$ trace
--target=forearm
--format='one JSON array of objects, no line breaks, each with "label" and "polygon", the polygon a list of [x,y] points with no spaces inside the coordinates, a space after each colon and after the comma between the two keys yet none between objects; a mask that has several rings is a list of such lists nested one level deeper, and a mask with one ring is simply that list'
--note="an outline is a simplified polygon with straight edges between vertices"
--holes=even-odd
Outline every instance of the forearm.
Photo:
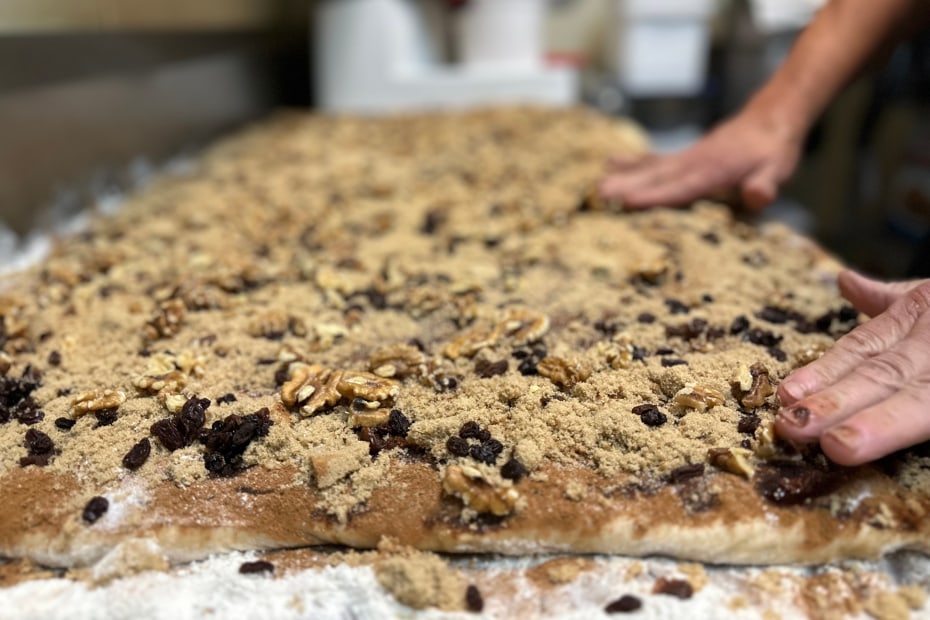
[{"label": "forearm", "polygon": [[926,0],[832,0],[817,13],[810,24],[802,33],[783,64],[768,82],[747,105],[746,112],[756,115],[790,138],[800,140],[833,98],[877,57],[913,32],[915,24],[923,24],[930,13],[930,3]]}]

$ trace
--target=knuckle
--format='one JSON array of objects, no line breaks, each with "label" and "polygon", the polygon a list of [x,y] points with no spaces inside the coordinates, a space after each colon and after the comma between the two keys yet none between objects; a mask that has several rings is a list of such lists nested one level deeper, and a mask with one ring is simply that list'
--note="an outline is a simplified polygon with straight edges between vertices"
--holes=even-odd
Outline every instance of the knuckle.
[{"label": "knuckle", "polygon": [[881,334],[872,329],[870,324],[867,323],[856,328],[838,340],[835,346],[840,352],[851,354],[861,357],[866,357],[876,355],[884,349],[884,339]]},{"label": "knuckle", "polygon": [[926,281],[911,289],[905,296],[901,307],[909,321],[912,323],[930,310],[930,281]]},{"label": "knuckle", "polygon": [[860,366],[858,372],[864,379],[888,388],[897,388],[908,382],[915,374],[913,361],[899,352],[890,351],[870,359]]}]

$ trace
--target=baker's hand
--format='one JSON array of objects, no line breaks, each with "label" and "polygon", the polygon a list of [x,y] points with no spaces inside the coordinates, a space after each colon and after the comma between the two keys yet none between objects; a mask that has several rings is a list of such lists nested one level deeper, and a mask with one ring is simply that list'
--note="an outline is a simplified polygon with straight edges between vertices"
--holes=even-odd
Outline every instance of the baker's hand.
[{"label": "baker's hand", "polygon": [[621,201],[625,209],[639,209],[657,206],[682,206],[701,198],[715,198],[736,202],[757,211],[774,201],[780,184],[793,172],[800,154],[801,137],[790,132],[787,127],[764,114],[748,110],[719,126],[690,148],[671,155],[651,155],[632,159],[614,158],[608,163],[610,171],[600,184],[600,192],[603,197]]},{"label": "baker's hand", "polygon": [[776,428],[780,436],[799,442],[819,442],[826,455],[835,462],[845,465],[862,464],[930,439],[930,280],[895,283],[884,283],[866,278],[852,271],[845,271],[838,276],[841,292],[857,309],[873,318],[838,340],[834,346],[818,360],[790,374],[778,387],[782,407],[777,414]]}]

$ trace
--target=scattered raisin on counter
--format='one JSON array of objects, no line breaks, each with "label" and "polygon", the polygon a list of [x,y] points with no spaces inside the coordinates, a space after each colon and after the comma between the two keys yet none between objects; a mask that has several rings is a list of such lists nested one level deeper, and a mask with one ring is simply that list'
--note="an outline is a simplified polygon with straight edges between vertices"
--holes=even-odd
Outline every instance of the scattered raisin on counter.
[{"label": "scattered raisin on counter", "polygon": [[475,361],[475,374],[482,378],[488,378],[504,374],[508,369],[508,362],[505,358],[494,362],[481,358]]},{"label": "scattered raisin on counter", "polygon": [[236,396],[232,393],[228,393],[217,398],[216,397],[216,401],[217,405],[230,404],[237,401]]},{"label": "scattered raisin on counter", "polygon": [[204,465],[209,472],[217,476],[230,477],[245,468],[242,462],[242,455],[253,439],[267,435],[273,423],[268,408],[263,408],[254,413],[243,416],[232,414],[221,420],[215,421],[209,429],[200,434],[200,440],[207,447],[204,456]]},{"label": "scattered raisin on counter", "polygon": [[524,464],[512,456],[501,468],[501,476],[514,482],[518,482],[528,475],[528,472]]},{"label": "scattered raisin on counter", "polygon": [[387,430],[389,434],[398,437],[407,437],[411,424],[410,420],[398,409],[392,409],[389,415],[389,419],[387,423]]},{"label": "scattered raisin on counter", "polygon": [[446,443],[446,447],[449,452],[455,456],[463,457],[468,456],[469,450],[469,445],[466,439],[458,436],[453,436],[448,439]]},{"label": "scattered raisin on counter", "polygon": [[123,458],[122,461],[123,466],[131,470],[137,470],[144,464],[149,457],[151,452],[151,444],[148,438],[144,438],[135,444]]},{"label": "scattered raisin on counter", "polygon": [[193,395],[182,407],[180,412],[173,417],[160,420],[152,425],[150,430],[160,441],[165,448],[172,452],[178,449],[191,445],[199,436],[206,419],[205,411],[211,404],[210,399],[201,399]]},{"label": "scattered raisin on counter", "polygon": [[642,603],[640,599],[632,595],[624,595],[610,603],[605,607],[604,611],[609,614],[620,613],[628,613],[636,611],[642,607]]},{"label": "scattered raisin on counter", "polygon": [[465,601],[467,610],[474,613],[478,613],[482,611],[484,607],[484,603],[483,598],[478,588],[475,585],[471,584],[467,587],[465,594]]},{"label": "scattered raisin on counter", "polygon": [[681,365],[688,365],[688,362],[682,359],[672,358],[661,358],[661,366],[668,368]]},{"label": "scattered raisin on counter", "polygon": [[688,581],[680,579],[670,579],[663,577],[657,579],[653,588],[653,593],[670,595],[682,599],[688,599],[692,597],[694,592],[692,586]]},{"label": "scattered raisin on counter", "polygon": [[54,425],[60,430],[64,431],[68,431],[72,429],[76,424],[76,420],[69,418],[63,417],[59,417],[54,421]]},{"label": "scattered raisin on counter", "polygon": [[55,451],[55,446],[53,440],[46,434],[36,429],[30,429],[25,433],[24,445],[28,454],[20,459],[20,464],[23,468],[29,465],[46,466]]},{"label": "scattered raisin on counter", "polygon": [[631,408],[632,413],[639,415],[643,423],[651,427],[661,426],[667,422],[667,416],[659,410],[656,405],[648,403]]},{"label": "scattered raisin on counter", "polygon": [[245,562],[240,565],[238,573],[243,574],[258,574],[273,573],[275,569],[274,565],[268,561],[258,560],[257,561]]},{"label": "scattered raisin on counter", "polygon": [[118,418],[118,409],[106,409],[93,412],[97,421],[95,428],[112,425]]},{"label": "scattered raisin on counter", "polygon": [[95,496],[89,500],[82,512],[82,519],[89,524],[93,524],[103,516],[108,510],[109,506],[109,502],[106,498],[99,496]]},{"label": "scattered raisin on counter", "polygon": [[56,367],[60,366],[62,362],[62,357],[61,353],[56,350],[50,353],[47,359],[47,363],[51,366]]},{"label": "scattered raisin on counter", "polygon": [[743,415],[738,422],[737,427],[738,432],[753,435],[761,423],[761,419],[756,414],[751,414],[749,415]]}]

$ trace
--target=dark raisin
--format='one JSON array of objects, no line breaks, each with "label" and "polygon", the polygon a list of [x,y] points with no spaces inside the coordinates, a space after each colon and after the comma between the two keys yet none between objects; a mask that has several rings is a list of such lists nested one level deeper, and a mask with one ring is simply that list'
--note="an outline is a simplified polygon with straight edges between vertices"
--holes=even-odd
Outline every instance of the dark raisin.
[{"label": "dark raisin", "polygon": [[71,419],[63,417],[59,417],[54,421],[54,425],[60,430],[64,431],[68,431],[72,429],[76,424],[76,420]]},{"label": "dark raisin", "polygon": [[671,355],[675,353],[675,350],[671,348],[667,347],[663,347],[656,350],[656,354],[660,356],[662,356]]},{"label": "dark raisin", "polygon": [[216,399],[218,405],[226,404],[230,404],[237,401],[236,396],[232,393],[228,393],[221,396]]},{"label": "dark raisin", "polygon": [[472,445],[469,450],[469,455],[475,460],[489,465],[493,465],[496,463],[499,453],[494,450],[490,445],[491,442],[487,442],[479,444]]},{"label": "dark raisin", "polygon": [[689,322],[675,326],[666,326],[666,337],[678,337],[687,340],[691,340],[700,336],[707,327],[707,320],[696,318]]},{"label": "dark raisin", "polygon": [[752,328],[745,334],[744,339],[756,345],[766,347],[776,347],[784,337],[774,334],[773,332],[759,328]]},{"label": "dark raisin", "polygon": [[740,315],[733,319],[730,326],[729,330],[731,335],[739,334],[745,332],[749,328],[750,324],[746,316]]},{"label": "dark raisin", "polygon": [[688,362],[682,359],[672,358],[661,358],[661,365],[667,368],[682,365],[688,365]]},{"label": "dark raisin", "polygon": [[637,321],[642,324],[651,324],[655,322],[656,318],[654,314],[647,312],[641,312],[637,317]]},{"label": "dark raisin", "polygon": [[48,455],[52,453],[55,448],[53,440],[45,433],[36,429],[29,429],[25,434],[24,445],[30,455]]},{"label": "dark raisin", "polygon": [[642,603],[640,599],[631,595],[625,595],[609,603],[605,608],[605,612],[609,614],[618,613],[628,613],[636,611],[642,607]]},{"label": "dark raisin", "polygon": [[475,374],[482,378],[488,378],[504,374],[508,368],[508,362],[505,358],[492,363],[482,358],[475,361]]},{"label": "dark raisin", "polygon": [[511,457],[501,468],[501,475],[503,478],[518,482],[524,478],[528,473],[528,471],[522,463],[514,457]]},{"label": "dark raisin", "polygon": [[54,367],[58,367],[62,362],[62,358],[61,353],[57,351],[52,351],[49,355],[47,359],[48,364]]},{"label": "dark raisin", "polygon": [[458,386],[458,381],[455,377],[447,376],[440,376],[436,378],[435,389],[440,392],[448,392],[456,390]]},{"label": "dark raisin", "polygon": [[136,443],[122,459],[123,466],[131,470],[137,470],[143,465],[150,456],[151,448],[151,444],[148,438],[144,438]]},{"label": "dark raisin", "polygon": [[638,405],[632,408],[631,412],[637,415],[642,415],[650,411],[658,411],[657,405],[649,403]]},{"label": "dark raisin", "polygon": [[788,322],[789,318],[789,313],[782,309],[771,306],[766,306],[756,314],[757,318],[773,324],[783,324]]},{"label": "dark raisin", "polygon": [[205,468],[215,476],[231,476],[243,469],[242,455],[252,441],[257,438],[267,436],[273,423],[268,408],[263,408],[254,413],[243,416],[232,414],[200,433],[200,441],[207,447],[203,457]]},{"label": "dark raisin", "polygon": [[720,238],[716,233],[712,231],[707,232],[702,234],[701,239],[708,243],[712,245],[720,245]]},{"label": "dark raisin", "polygon": [[61,388],[57,390],[56,395],[59,397],[64,397],[69,396],[72,392],[71,388]]},{"label": "dark raisin", "polygon": [[481,442],[485,442],[491,439],[491,434],[489,430],[485,429],[481,429],[476,433],[475,438]]},{"label": "dark raisin", "polygon": [[704,463],[695,463],[680,466],[672,470],[669,474],[669,481],[674,484],[680,483],[690,479],[702,476],[704,474],[705,468]]},{"label": "dark raisin", "polygon": [[185,445],[181,435],[173,418],[167,418],[155,422],[150,428],[150,432],[159,439],[160,443],[167,449],[172,452],[181,448]]},{"label": "dark raisin", "polygon": [[176,415],[175,422],[183,443],[186,446],[191,444],[197,439],[206,419],[205,412],[212,402],[208,399],[201,399],[196,396],[192,396],[183,405],[180,412]]},{"label": "dark raisin", "polygon": [[28,425],[32,425],[36,424],[44,419],[45,415],[44,411],[38,409],[36,404],[31,398],[27,398],[18,405],[15,410],[16,417],[21,424]]},{"label": "dark raisin", "polygon": [[681,579],[668,579],[661,576],[656,582],[653,588],[653,593],[670,595],[682,599],[690,599],[693,595],[693,588],[689,582]]},{"label": "dark raisin", "polygon": [[612,321],[604,320],[600,320],[593,323],[594,328],[605,336],[613,336],[619,331],[619,325]]},{"label": "dark raisin", "polygon": [[533,357],[527,357],[518,364],[518,371],[524,376],[534,376],[538,374],[537,368],[539,361]]},{"label": "dark raisin", "polygon": [[399,410],[393,409],[390,413],[389,420],[387,424],[387,429],[389,434],[398,437],[406,437],[409,431],[411,424],[410,420]]},{"label": "dark raisin", "polygon": [[738,432],[746,434],[754,434],[761,422],[761,419],[756,415],[743,415],[738,422],[737,427]]},{"label": "dark raisin", "polygon": [[431,210],[426,213],[422,224],[420,228],[420,232],[425,235],[433,235],[447,220],[448,216],[446,212],[441,210]]},{"label": "dark raisin", "polygon": [[518,349],[512,352],[512,357],[516,359],[521,360],[526,358],[530,356],[530,352],[524,349]]},{"label": "dark raisin", "polygon": [[632,360],[637,361],[643,361],[648,354],[646,349],[642,347],[636,346],[634,344],[632,354]]},{"label": "dark raisin", "polygon": [[651,427],[657,427],[667,423],[667,416],[656,408],[652,408],[643,412],[640,417],[643,423]]},{"label": "dark raisin", "polygon": [[710,326],[707,330],[705,335],[708,341],[716,340],[722,338],[726,332],[724,328],[719,326]]},{"label": "dark raisin", "polygon": [[466,421],[462,426],[459,432],[459,437],[466,439],[471,438],[477,438],[477,434],[481,431],[480,426],[477,422],[473,421]]},{"label": "dark raisin", "polygon": [[679,300],[672,298],[668,298],[670,299],[663,300],[669,312],[674,315],[677,314],[686,314],[690,312],[690,307],[685,304]]},{"label": "dark raisin", "polygon": [[706,293],[704,294],[703,294],[701,298],[703,303],[708,304],[713,303],[715,300],[713,296],[710,294]]},{"label": "dark raisin", "polygon": [[776,360],[780,362],[787,362],[787,355],[785,351],[776,346],[772,346],[767,348],[767,353]]},{"label": "dark raisin", "polygon": [[415,347],[418,351],[422,352],[426,352],[426,346],[423,341],[417,338],[412,338],[407,343]]},{"label": "dark raisin", "polygon": [[843,305],[837,313],[837,317],[840,322],[846,323],[858,320],[859,314],[858,310],[853,307],[848,305]]},{"label": "dark raisin", "polygon": [[449,452],[455,456],[464,457],[468,455],[469,451],[469,445],[466,439],[456,436],[451,436],[446,443],[446,447]]},{"label": "dark raisin", "polygon": [[274,379],[276,386],[281,386],[288,381],[289,377],[289,372],[288,365],[283,365],[276,370],[274,375]]},{"label": "dark raisin", "polygon": [[267,561],[261,560],[256,561],[245,562],[240,565],[239,570],[239,574],[256,574],[273,573],[275,569],[273,564]]},{"label": "dark raisin", "polygon": [[353,399],[351,406],[353,410],[358,411],[364,411],[368,409],[368,403],[363,399],[357,397]]},{"label": "dark raisin", "polygon": [[118,418],[118,409],[105,409],[93,412],[97,421],[95,428],[112,425]]},{"label": "dark raisin", "polygon": [[484,603],[483,598],[479,590],[475,585],[472,584],[467,587],[465,594],[466,609],[473,613],[478,613],[482,611],[484,607]]},{"label": "dark raisin", "polygon": [[95,496],[88,501],[82,512],[82,517],[85,522],[92,524],[101,518],[107,511],[109,507],[109,503],[106,498],[99,496]]}]

